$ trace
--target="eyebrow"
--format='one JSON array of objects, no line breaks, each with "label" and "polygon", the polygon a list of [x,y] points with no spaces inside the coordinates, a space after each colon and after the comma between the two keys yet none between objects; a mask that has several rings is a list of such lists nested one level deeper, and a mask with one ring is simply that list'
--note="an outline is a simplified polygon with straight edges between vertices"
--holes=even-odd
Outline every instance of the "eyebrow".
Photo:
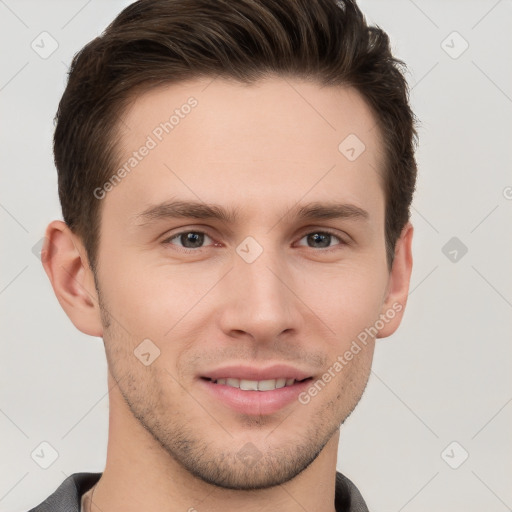
[{"label": "eyebrow", "polygon": [[[218,220],[227,223],[235,223],[239,217],[239,208],[226,208],[219,205],[201,202],[176,200],[165,202],[150,206],[135,216],[136,225],[143,226],[162,219],[183,218],[206,219]],[[283,217],[295,216],[299,220],[355,219],[368,220],[369,216],[367,211],[355,205],[351,204],[332,202],[311,202],[303,205],[297,205],[289,210]]]}]

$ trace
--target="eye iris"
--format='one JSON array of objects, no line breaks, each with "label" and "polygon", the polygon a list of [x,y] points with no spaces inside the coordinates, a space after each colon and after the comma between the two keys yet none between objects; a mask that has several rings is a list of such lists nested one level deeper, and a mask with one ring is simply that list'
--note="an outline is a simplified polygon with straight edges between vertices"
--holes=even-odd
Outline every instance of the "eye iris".
[{"label": "eye iris", "polygon": [[[330,241],[331,235],[327,234],[317,233],[313,233],[315,234],[308,235],[308,243],[312,242],[317,244],[316,247],[328,247],[330,243]],[[320,244],[317,243],[320,242]]]},{"label": "eye iris", "polygon": [[195,232],[191,232],[180,235],[180,240],[184,247],[189,248],[195,248],[199,247],[203,244],[204,240],[204,234]]}]

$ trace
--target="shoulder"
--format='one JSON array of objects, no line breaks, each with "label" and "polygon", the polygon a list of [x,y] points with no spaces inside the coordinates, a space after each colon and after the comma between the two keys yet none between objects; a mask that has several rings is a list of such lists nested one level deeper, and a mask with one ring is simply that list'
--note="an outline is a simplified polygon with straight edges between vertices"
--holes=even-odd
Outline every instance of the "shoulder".
[{"label": "shoulder", "polygon": [[353,482],[348,478],[339,472],[336,472],[336,482],[335,505],[336,512],[369,512],[366,504],[361,494]]},{"label": "shoulder", "polygon": [[66,478],[52,494],[36,507],[31,509],[29,512],[80,512],[80,506],[81,496],[91,488],[101,477],[102,473],[95,473],[84,472],[80,473],[75,473]]}]

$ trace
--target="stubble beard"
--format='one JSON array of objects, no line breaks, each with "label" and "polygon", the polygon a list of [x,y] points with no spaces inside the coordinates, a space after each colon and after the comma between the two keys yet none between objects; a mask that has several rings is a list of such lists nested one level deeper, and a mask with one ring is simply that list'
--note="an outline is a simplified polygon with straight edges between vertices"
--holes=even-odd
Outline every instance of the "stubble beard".
[{"label": "stubble beard", "polygon": [[[205,421],[186,421],[186,407],[181,412],[178,404],[167,403],[164,390],[168,386],[155,375],[162,376],[165,372],[156,371],[149,376],[135,365],[127,365],[124,372],[118,364],[128,359],[130,355],[123,347],[130,345],[106,307],[98,290],[99,303],[104,331],[104,341],[110,373],[117,383],[124,400],[134,417],[172,459],[190,475],[208,484],[224,489],[247,491],[271,488],[289,482],[312,464],[358,403],[366,387],[367,379],[357,397],[351,396],[352,407],[347,408],[339,399],[347,394],[342,390],[319,410],[312,420],[311,413],[304,421],[305,427],[303,433],[281,445],[271,444],[274,433],[281,429],[286,433],[287,421],[277,426],[268,425],[276,421],[271,418],[245,415],[239,419],[238,425],[252,433],[259,428],[266,428],[270,431],[258,447],[251,443],[233,443],[233,435],[219,425],[217,439],[210,439],[207,432],[200,431],[208,424],[215,424],[205,410]],[[242,444],[241,448],[231,448],[236,444]],[[303,404],[296,407],[309,407]]]}]

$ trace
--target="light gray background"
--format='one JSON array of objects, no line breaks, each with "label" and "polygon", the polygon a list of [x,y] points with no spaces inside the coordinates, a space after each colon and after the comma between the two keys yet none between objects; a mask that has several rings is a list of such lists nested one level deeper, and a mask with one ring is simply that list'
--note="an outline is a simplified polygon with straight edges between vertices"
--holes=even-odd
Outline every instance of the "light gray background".
[{"label": "light gray background", "polygon": [[[357,484],[372,511],[504,511],[512,508],[512,371],[511,317],[512,301],[512,241],[510,222],[512,210],[511,135],[512,103],[512,2],[508,0],[453,1],[399,0],[363,0],[359,4],[370,22],[378,24],[390,34],[396,54],[409,65],[412,107],[420,119],[419,182],[413,210],[415,262],[409,302],[403,324],[394,337],[378,341],[372,375],[360,405],[342,428],[338,467]],[[50,220],[61,217],[51,150],[52,120],[65,85],[67,67],[74,53],[103,30],[129,1],[30,1],[0,0],[0,85],[2,153],[0,203],[2,238],[0,286],[1,327],[0,420],[0,510],[12,512],[27,510],[51,494],[69,473],[104,470],[108,423],[107,368],[101,339],[85,336],[74,327],[60,307],[33,247],[40,241]],[[58,457],[48,469],[42,469],[30,455],[45,440],[58,452]],[[45,30],[59,43],[56,51],[44,60],[30,46]],[[455,263],[452,245],[442,249],[453,236],[469,249],[464,256],[459,248]],[[466,451],[470,456],[456,470],[449,466],[460,464]],[[459,56],[466,40],[470,47]]]}]

